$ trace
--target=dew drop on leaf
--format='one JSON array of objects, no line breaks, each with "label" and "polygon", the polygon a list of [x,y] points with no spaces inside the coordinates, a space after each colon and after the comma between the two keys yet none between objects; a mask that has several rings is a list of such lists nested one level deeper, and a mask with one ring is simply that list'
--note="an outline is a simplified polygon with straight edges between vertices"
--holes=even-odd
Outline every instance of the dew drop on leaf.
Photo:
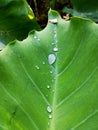
[{"label": "dew drop on leaf", "polygon": [[47,86],[48,90],[50,87],[48,84]]},{"label": "dew drop on leaf", "polygon": [[42,63],[43,64],[45,64],[44,60]]},{"label": "dew drop on leaf", "polygon": [[37,36],[34,36],[35,39],[37,39]]},{"label": "dew drop on leaf", "polygon": [[57,36],[57,34],[54,34],[54,38],[58,37]]},{"label": "dew drop on leaf", "polygon": [[57,57],[53,54],[49,54],[48,57],[49,64],[53,64],[55,62],[56,58]]},{"label": "dew drop on leaf", "polygon": [[54,79],[52,79],[52,82],[54,82]]},{"label": "dew drop on leaf", "polygon": [[53,45],[56,43],[51,43]]},{"label": "dew drop on leaf", "polygon": [[52,110],[51,106],[47,106],[47,110],[50,114],[52,111]]},{"label": "dew drop on leaf", "polygon": [[57,41],[59,40],[55,39],[55,43],[59,42]]},{"label": "dew drop on leaf", "polygon": [[54,23],[54,24],[58,22],[57,19],[50,19],[49,22]]},{"label": "dew drop on leaf", "polygon": [[50,71],[51,74],[54,72]]},{"label": "dew drop on leaf", "polygon": [[48,94],[46,94],[46,97],[48,97]]},{"label": "dew drop on leaf", "polygon": [[38,41],[40,41],[40,38],[38,38]]},{"label": "dew drop on leaf", "polygon": [[35,66],[37,70],[39,70],[39,66],[37,65]]},{"label": "dew drop on leaf", "polygon": [[55,47],[53,49],[55,52],[59,50],[57,49],[59,48]]},{"label": "dew drop on leaf", "polygon": [[52,114],[49,114],[49,119],[53,118],[52,117]]}]

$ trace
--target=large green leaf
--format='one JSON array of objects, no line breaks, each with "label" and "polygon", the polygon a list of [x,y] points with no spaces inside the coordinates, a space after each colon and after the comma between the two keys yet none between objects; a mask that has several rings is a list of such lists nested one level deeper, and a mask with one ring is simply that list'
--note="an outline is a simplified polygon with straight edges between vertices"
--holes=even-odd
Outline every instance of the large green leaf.
[{"label": "large green leaf", "polygon": [[65,21],[54,11],[50,11],[49,16],[48,24],[46,28],[40,32],[36,31],[32,31],[29,35],[28,38],[21,42],[19,41],[15,41],[11,43],[5,48],[0,52],[0,130],[97,130],[98,128],[98,65],[98,25],[88,20],[80,18],[75,17],[70,20],[72,21]]},{"label": "large green leaf", "polygon": [[35,29],[39,30],[40,28],[36,21],[34,17],[34,15],[31,9],[28,5],[25,0],[0,0],[0,47],[2,47],[9,42],[15,39],[22,40],[27,37],[29,31],[33,29]]},{"label": "large green leaf", "polygon": [[70,13],[75,16],[79,16],[89,18],[97,22],[98,22],[98,0],[71,0],[72,6],[73,4],[73,9],[69,9],[65,7],[63,11]]}]

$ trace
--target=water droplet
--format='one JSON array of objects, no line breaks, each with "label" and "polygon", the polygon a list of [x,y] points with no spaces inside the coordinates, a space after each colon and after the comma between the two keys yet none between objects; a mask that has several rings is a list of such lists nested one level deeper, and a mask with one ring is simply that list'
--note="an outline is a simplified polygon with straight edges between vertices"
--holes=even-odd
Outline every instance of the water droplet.
[{"label": "water droplet", "polygon": [[43,64],[45,64],[44,60],[42,63]]},{"label": "water droplet", "polygon": [[35,69],[39,69],[39,66],[38,65],[34,66],[37,68]]},{"label": "water droplet", "polygon": [[55,39],[57,36],[57,34],[54,34]]},{"label": "water droplet", "polygon": [[40,41],[39,37],[38,40],[39,41]]},{"label": "water droplet", "polygon": [[50,64],[53,64],[55,62],[56,58],[57,57],[53,54],[49,54],[48,56],[48,60]]},{"label": "water droplet", "polygon": [[35,40],[37,37],[38,36],[34,36]]},{"label": "water droplet", "polygon": [[51,43],[53,45],[56,43]]},{"label": "water droplet", "polygon": [[55,48],[53,49],[55,52],[59,50],[58,49],[57,47],[53,47]]},{"label": "water droplet", "polygon": [[50,71],[51,74],[54,72]]},{"label": "water droplet", "polygon": [[50,120],[52,118],[52,114],[49,114],[48,118],[49,117]]},{"label": "water droplet", "polygon": [[52,79],[52,82],[54,82],[54,79]]},{"label": "water droplet", "polygon": [[52,110],[51,106],[47,106],[47,110],[50,114],[52,111]]},{"label": "water droplet", "polygon": [[48,90],[50,87],[48,84],[47,86]]},{"label": "water droplet", "polygon": [[55,39],[55,43],[59,42],[57,41],[59,40]]},{"label": "water droplet", "polygon": [[45,96],[48,97],[48,94]]},{"label": "water droplet", "polygon": [[53,23],[57,23],[58,22],[57,19],[50,19],[49,22]]}]

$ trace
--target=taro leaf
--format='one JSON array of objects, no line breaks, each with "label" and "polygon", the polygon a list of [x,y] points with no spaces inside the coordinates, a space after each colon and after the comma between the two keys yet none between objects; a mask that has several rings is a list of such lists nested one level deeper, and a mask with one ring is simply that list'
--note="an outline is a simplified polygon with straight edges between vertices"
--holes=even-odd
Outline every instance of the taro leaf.
[{"label": "taro leaf", "polygon": [[62,10],[65,12],[70,13],[75,16],[85,17],[93,20],[97,22],[98,22],[98,0],[71,0],[72,6],[73,4],[73,9],[70,9],[66,7]]},{"label": "taro leaf", "polygon": [[31,9],[28,5],[25,0],[0,0],[0,45],[1,45],[0,47],[4,47],[4,43],[5,45],[9,42],[15,39],[21,40],[27,37],[28,36],[28,32],[33,29],[35,29],[39,30],[40,28],[34,17],[34,15]]},{"label": "taro leaf", "polygon": [[71,21],[65,21],[54,11],[50,11],[48,23],[47,27],[43,30],[39,32],[37,31],[33,31],[29,34],[28,38],[21,42],[19,41],[15,41],[7,45],[0,53],[0,129],[3,130],[98,130],[98,67],[98,25],[88,20],[76,17],[72,18]]}]

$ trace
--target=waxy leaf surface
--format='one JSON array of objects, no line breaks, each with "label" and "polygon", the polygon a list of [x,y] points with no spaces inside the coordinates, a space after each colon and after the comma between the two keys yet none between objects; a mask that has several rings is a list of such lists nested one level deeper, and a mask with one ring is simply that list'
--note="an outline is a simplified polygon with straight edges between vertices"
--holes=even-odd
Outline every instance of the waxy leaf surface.
[{"label": "waxy leaf surface", "polygon": [[40,30],[40,28],[38,24],[35,19],[33,12],[25,0],[0,0],[0,50],[7,44],[13,40],[18,39],[18,40],[22,40],[28,36],[28,32],[32,30],[33,29]]},{"label": "waxy leaf surface", "polygon": [[65,12],[70,13],[74,16],[78,16],[88,18],[93,20],[97,22],[98,22],[98,0],[71,0],[71,1],[73,8],[74,9],[66,8],[66,7],[62,10]]},{"label": "waxy leaf surface", "polygon": [[5,47],[0,53],[0,130],[97,130],[98,128],[98,25],[93,22],[89,20],[76,17],[74,17],[69,21],[65,21],[60,17],[58,13],[54,11],[49,11],[49,18],[47,26],[44,30],[40,31],[32,31],[28,36],[28,38],[22,41],[16,41],[12,42]]}]

